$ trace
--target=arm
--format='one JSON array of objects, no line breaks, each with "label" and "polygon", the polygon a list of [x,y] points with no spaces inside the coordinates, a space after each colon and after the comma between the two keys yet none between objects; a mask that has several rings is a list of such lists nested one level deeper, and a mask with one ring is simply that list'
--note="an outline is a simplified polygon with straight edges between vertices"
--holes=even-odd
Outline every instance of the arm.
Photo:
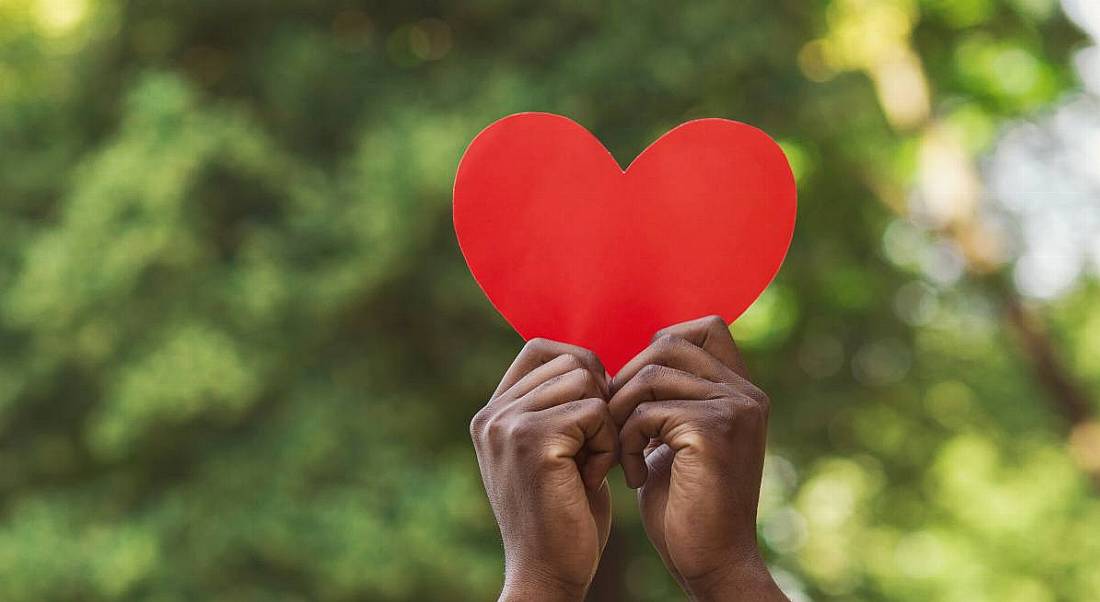
[{"label": "arm", "polygon": [[505,581],[500,600],[550,601],[582,600],[594,575],[610,529],[610,499],[605,476],[618,459],[618,436],[607,407],[608,385],[605,372],[595,355],[583,348],[537,339],[526,344],[486,406],[472,419],[471,430],[484,485],[500,529],[505,552]]},{"label": "arm", "polygon": [[628,485],[637,489],[645,529],[668,569],[693,600],[786,601],[760,556],[756,538],[756,516],[765,447],[769,402],[766,396],[748,381],[744,364],[723,320],[715,316],[673,326],[657,333],[651,345],[629,362],[611,382],[610,412],[620,431],[622,464]]}]

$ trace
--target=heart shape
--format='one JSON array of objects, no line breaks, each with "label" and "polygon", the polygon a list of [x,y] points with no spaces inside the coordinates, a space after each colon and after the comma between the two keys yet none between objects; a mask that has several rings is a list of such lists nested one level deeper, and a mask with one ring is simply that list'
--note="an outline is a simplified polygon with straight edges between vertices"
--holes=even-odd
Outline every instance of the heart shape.
[{"label": "heart shape", "polygon": [[479,133],[463,155],[455,178],[453,216],[458,242],[473,275],[495,307],[524,338],[543,337],[583,346],[596,352],[612,375],[647,344],[655,331],[671,324],[714,313],[731,322],[745,311],[775,277],[791,242],[796,214],[796,189],[791,169],[780,147],[762,131],[742,123],[721,119],[700,119],[677,126],[648,147],[624,171],[596,137],[569,118],[545,113],[523,113],[502,118]]}]

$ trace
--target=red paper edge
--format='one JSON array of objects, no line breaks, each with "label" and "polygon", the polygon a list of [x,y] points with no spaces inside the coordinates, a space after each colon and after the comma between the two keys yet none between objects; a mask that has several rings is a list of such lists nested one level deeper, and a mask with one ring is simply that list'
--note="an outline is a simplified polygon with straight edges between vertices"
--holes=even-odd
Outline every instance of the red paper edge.
[{"label": "red paper edge", "polygon": [[481,291],[496,311],[525,342],[534,337],[526,335],[523,328],[512,322],[511,318],[498,306],[493,298],[485,288],[474,272],[462,242],[462,238],[455,222],[455,194],[459,178],[468,152],[486,132],[500,124],[513,118],[531,116],[548,117],[564,121],[580,130],[595,142],[608,156],[614,164],[622,170],[621,166],[604,144],[589,130],[571,118],[561,115],[547,112],[530,111],[511,114],[494,121],[480,130],[466,147],[463,152],[456,169],[455,181],[452,187],[452,226],[455,232],[457,242],[468,270]]},{"label": "red paper edge", "polygon": [[[720,122],[750,129],[761,135],[775,146],[783,157],[791,185],[792,199],[789,234],[784,244],[784,251],[776,269],[754,301],[726,324],[730,326],[754,305],[775,280],[783,266],[790,251],[795,229],[797,225],[798,197],[797,181],[791,168],[789,159],[778,142],[766,132],[750,124],[730,119],[714,117],[708,117],[691,120],[680,124],[664,133],[651,143],[640,153],[634,158],[623,172],[625,174],[636,162],[653,148],[663,138],[682,128],[703,122]],[[726,317],[722,316],[724,322]]]},{"label": "red paper edge", "polygon": [[[682,123],[662,134],[638,154],[624,169],[603,142],[584,126],[569,117],[549,112],[529,111],[511,114],[498,119],[481,129],[464,149],[456,170],[455,180],[452,186],[452,225],[460,251],[471,275],[486,298],[501,317],[526,341],[532,338],[522,332],[521,328],[511,321],[505,312],[499,307],[474,273],[462,243],[462,238],[455,222],[455,194],[459,178],[467,153],[486,132],[505,121],[518,117],[529,116],[549,117],[567,121],[570,125],[575,126],[589,136],[611,159],[624,175],[643,156],[650,151],[663,138],[680,129],[700,122],[717,121],[751,129],[760,134],[775,145],[783,157],[792,186],[793,191],[790,234],[785,242],[785,249],[777,268],[761,291],[760,296],[770,287],[777,277],[790,251],[797,220],[798,197],[797,182],[791,169],[789,160],[777,141],[764,131],[749,124],[734,120],[716,117],[695,119]],[[727,325],[731,325],[755,304],[756,299]]]}]

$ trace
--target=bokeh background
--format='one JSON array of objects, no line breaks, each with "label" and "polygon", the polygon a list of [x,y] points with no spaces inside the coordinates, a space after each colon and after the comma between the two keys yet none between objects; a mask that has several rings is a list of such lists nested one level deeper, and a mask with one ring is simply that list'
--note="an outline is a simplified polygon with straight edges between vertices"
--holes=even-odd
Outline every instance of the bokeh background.
[{"label": "bokeh background", "polygon": [[[484,125],[513,111],[540,110],[566,114],[593,130],[624,165],[663,131],[689,118],[717,115],[753,123],[779,139],[796,171],[801,203],[794,245],[778,280],[733,328],[758,382],[775,400],[759,530],[768,561],[792,600],[1100,601],[1100,8],[1097,0],[772,0],[664,2],[508,1],[0,0],[0,599],[7,601],[89,600],[218,601],[487,600],[499,590],[502,556],[466,426],[522,343],[490,307],[466,271],[450,228],[450,188],[461,150]],[[615,532],[590,597],[596,600],[681,600],[641,531],[632,497],[614,471]]]}]

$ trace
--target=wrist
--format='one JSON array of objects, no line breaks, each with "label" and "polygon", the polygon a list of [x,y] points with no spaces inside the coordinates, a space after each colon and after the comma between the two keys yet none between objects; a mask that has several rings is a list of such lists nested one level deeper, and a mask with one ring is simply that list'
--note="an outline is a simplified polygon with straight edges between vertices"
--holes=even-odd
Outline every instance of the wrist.
[{"label": "wrist", "polygon": [[699,602],[743,600],[750,600],[764,602],[789,602],[788,598],[781,591],[762,560],[755,559],[750,561],[732,562],[721,569],[696,578],[686,580],[687,592],[692,600]]},{"label": "wrist", "polygon": [[587,591],[588,583],[575,583],[538,570],[510,570],[506,572],[505,580],[499,600],[503,602],[521,601],[544,602],[574,602],[583,600]]}]

